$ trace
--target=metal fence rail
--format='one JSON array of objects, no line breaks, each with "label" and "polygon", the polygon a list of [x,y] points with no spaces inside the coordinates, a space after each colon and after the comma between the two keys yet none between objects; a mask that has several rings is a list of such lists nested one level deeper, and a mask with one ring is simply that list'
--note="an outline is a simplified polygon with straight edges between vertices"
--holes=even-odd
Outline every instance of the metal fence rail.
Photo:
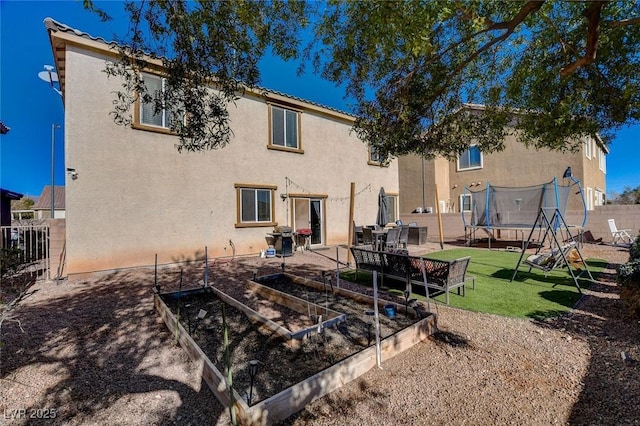
[{"label": "metal fence rail", "polygon": [[21,258],[24,262],[37,262],[41,264],[41,267],[48,270],[49,264],[49,248],[50,244],[49,235],[49,225],[20,225],[18,226],[8,226],[0,227],[0,246],[3,248],[16,248],[20,250]]}]

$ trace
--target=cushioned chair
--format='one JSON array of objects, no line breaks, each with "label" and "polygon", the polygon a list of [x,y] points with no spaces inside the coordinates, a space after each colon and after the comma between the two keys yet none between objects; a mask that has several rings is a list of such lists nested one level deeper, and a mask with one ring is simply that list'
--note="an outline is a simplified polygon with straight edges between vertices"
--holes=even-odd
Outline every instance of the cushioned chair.
[{"label": "cushioned chair", "polygon": [[554,249],[549,252],[535,254],[530,256],[525,260],[525,264],[532,268],[539,269],[547,273],[556,268],[564,266],[564,260],[568,257],[570,252],[575,248],[576,244],[572,242],[559,248]]}]

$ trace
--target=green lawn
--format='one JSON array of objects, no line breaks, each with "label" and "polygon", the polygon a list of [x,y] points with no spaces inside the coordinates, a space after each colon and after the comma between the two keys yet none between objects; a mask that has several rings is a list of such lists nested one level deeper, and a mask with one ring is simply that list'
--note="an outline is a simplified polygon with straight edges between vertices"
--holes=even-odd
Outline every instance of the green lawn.
[{"label": "green lawn", "polygon": [[[580,295],[567,269],[556,270],[546,276],[541,271],[534,269],[529,273],[528,268],[521,264],[515,281],[510,281],[521,253],[462,248],[431,253],[427,257],[442,259],[453,259],[465,256],[471,256],[467,274],[476,276],[475,291],[468,282],[465,297],[459,296],[455,290],[450,293],[450,305],[469,310],[514,317],[543,318],[559,315],[571,309],[579,299]],[[595,280],[608,263],[604,260],[588,259],[587,262]],[[361,271],[358,281],[371,286],[371,275]],[[350,271],[340,275],[345,279],[355,280],[355,273]],[[580,279],[579,284],[583,289],[589,286],[589,280]],[[444,304],[444,294],[434,298]],[[419,299],[424,300],[422,295],[413,295]],[[402,290],[396,291],[402,296]]]}]

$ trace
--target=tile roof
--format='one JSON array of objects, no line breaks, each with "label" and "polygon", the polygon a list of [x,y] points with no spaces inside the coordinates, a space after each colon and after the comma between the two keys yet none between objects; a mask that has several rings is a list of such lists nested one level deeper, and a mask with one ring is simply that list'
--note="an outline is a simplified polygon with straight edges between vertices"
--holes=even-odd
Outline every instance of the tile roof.
[{"label": "tile roof", "polygon": [[23,194],[12,191],[2,188],[0,188],[0,196],[3,198],[13,200],[17,200],[23,197]]},{"label": "tile roof", "polygon": [[[32,208],[35,210],[46,210],[51,208],[51,185],[46,185],[37,201]],[[54,208],[57,210],[61,210],[65,209],[65,186],[57,186],[56,184],[54,194]]]},{"label": "tile roof", "polygon": [[[61,23],[51,18],[48,17],[44,19],[45,28],[50,32],[61,32],[68,33],[93,41],[105,44],[111,47],[116,47],[120,45],[117,42],[113,41],[108,41],[101,37],[96,37],[82,31],[73,28],[67,25]],[[268,96],[270,94],[285,97],[293,100],[311,105],[338,113],[352,116],[351,113],[313,101],[284,93],[261,86],[251,88]],[[64,70],[61,74],[59,71],[61,90],[63,88]]]}]

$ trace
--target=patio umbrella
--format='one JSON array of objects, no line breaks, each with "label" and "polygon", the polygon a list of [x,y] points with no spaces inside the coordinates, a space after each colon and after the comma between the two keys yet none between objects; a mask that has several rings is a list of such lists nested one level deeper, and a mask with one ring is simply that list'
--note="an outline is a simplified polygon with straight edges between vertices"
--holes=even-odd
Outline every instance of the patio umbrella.
[{"label": "patio umbrella", "polygon": [[379,192],[378,201],[378,212],[376,222],[376,224],[382,227],[386,226],[389,220],[387,207],[386,196],[385,191],[383,187],[381,187]]}]

